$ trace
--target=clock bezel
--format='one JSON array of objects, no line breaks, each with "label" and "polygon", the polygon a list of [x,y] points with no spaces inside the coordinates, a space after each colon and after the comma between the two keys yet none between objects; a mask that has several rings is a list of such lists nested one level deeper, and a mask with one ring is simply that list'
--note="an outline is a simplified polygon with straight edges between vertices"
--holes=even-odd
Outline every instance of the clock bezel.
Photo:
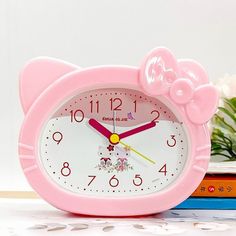
[{"label": "clock bezel", "polygon": [[[54,109],[63,101],[67,99],[77,92],[102,88],[126,88],[138,90],[148,95],[142,87],[139,80],[139,68],[122,66],[120,67],[105,67],[96,67],[80,70],[76,70],[63,76],[53,83],[45,90],[41,94],[32,105],[26,115],[21,131],[19,143],[19,151],[22,168],[30,184],[39,194],[43,198],[58,208],[71,212],[90,215],[117,216],[145,215],[162,211],[168,209],[177,205],[187,198],[195,190],[205,174],[207,169],[210,156],[210,139],[208,130],[206,125],[198,125],[191,122],[186,115],[182,105],[175,104],[171,99],[169,94],[154,96],[158,99],[168,101],[168,106],[178,116],[180,116],[186,127],[188,137],[191,150],[188,151],[189,155],[183,171],[180,177],[164,190],[153,194],[128,197],[96,197],[80,195],[65,190],[51,180],[40,163],[40,158],[38,155],[38,144],[42,128]],[[29,155],[32,158],[21,158]]]},{"label": "clock bezel", "polygon": [[[162,182],[161,185],[162,189],[157,189],[155,186],[155,191],[151,192],[145,192],[145,188],[141,187],[140,188],[135,190],[136,195],[132,194],[132,190],[117,190],[120,188],[119,187],[112,189],[111,187],[108,192],[113,194],[106,194],[105,190],[100,191],[105,194],[100,195],[99,192],[99,187],[96,188],[96,192],[93,193],[91,190],[94,187],[87,187],[85,183],[84,182],[85,186],[77,185],[76,190],[70,189],[72,188],[66,187],[62,184],[69,184],[66,186],[76,185],[76,184],[64,178],[59,174],[59,176],[54,172],[54,168],[50,168],[54,166],[51,162],[52,158],[53,159],[51,155],[48,155],[48,149],[45,157],[44,155],[44,151],[42,151],[42,147],[44,146],[45,148],[45,144],[43,141],[44,138],[45,140],[44,133],[46,129],[48,132],[47,124],[51,118],[55,118],[55,114],[57,113],[62,114],[62,113],[65,109],[64,105],[70,101],[75,97],[84,93],[85,92],[89,92],[87,93],[94,92],[99,93],[104,90],[102,89],[91,89],[93,90],[82,91],[84,90],[77,91],[73,94],[67,99],[63,100],[51,113],[48,120],[45,122],[44,127],[41,128],[42,132],[41,133],[41,137],[38,144],[39,146],[38,150],[40,158],[40,165],[43,165],[43,169],[48,167],[49,165],[50,169],[47,169],[47,173],[52,180],[57,184],[64,188],[67,191],[73,192],[77,194],[86,195],[94,195],[98,197],[102,196],[102,195],[107,198],[112,197],[124,197],[122,196],[131,197],[137,195],[146,195],[154,192],[161,191],[164,189],[168,188],[177,179],[182,172],[185,167],[189,150],[191,147],[188,141],[188,139],[185,125],[184,124],[180,124],[183,130],[184,136],[184,138],[182,135],[181,139],[184,139],[187,144],[186,153],[185,155],[184,153],[184,160],[181,160],[182,162],[181,166],[178,166],[178,173],[177,171],[176,176],[174,179],[170,179],[171,177],[167,175],[165,180],[167,180],[168,178],[167,185],[163,185],[163,181],[159,180]],[[167,101],[162,98],[159,97],[157,100],[161,102],[160,106],[162,104],[166,106],[164,110],[160,107],[162,111],[167,110],[165,109],[172,106],[167,102]],[[147,99],[148,101],[148,98],[153,98],[139,90],[127,88],[127,90],[125,89],[127,93],[137,92],[141,92]],[[181,121],[181,117],[178,117],[178,115],[177,110],[173,116],[175,120],[175,122],[179,122],[182,123]],[[114,87],[105,88],[105,89],[109,89],[105,92],[109,92],[110,88],[112,90],[116,90],[116,89],[120,90],[120,86]],[[78,108],[83,110],[80,106],[76,108],[72,106],[72,107],[67,106],[66,108],[68,113],[68,109],[78,109]],[[86,115],[86,111],[85,113],[85,117],[93,118],[94,117],[87,113],[88,117]],[[114,194],[118,191],[119,193],[125,192],[124,194],[119,196],[120,195]],[[98,122],[99,122],[103,123],[101,119],[99,119],[95,118]],[[88,98],[91,99],[90,95],[86,93],[86,97],[90,97]],[[160,167],[156,166],[157,170],[158,171],[162,165],[158,166]],[[117,174],[116,172],[112,174],[111,175],[108,179],[114,174],[115,174],[117,179]],[[168,171],[168,173],[170,173],[170,169],[171,168],[167,167]],[[79,192],[75,191],[79,189],[83,192]],[[142,172],[138,171],[137,173],[141,174],[142,176]],[[87,122],[85,120],[85,125],[88,126]],[[96,164],[98,163],[93,163],[93,168]],[[149,153],[149,157],[154,157],[154,155],[150,156],[150,154]],[[93,134],[97,136],[96,131]],[[52,135],[49,133],[45,136]],[[50,130],[49,132],[53,132],[55,131]],[[132,125],[130,128],[126,127],[131,130]],[[64,160],[63,162],[66,161],[70,161],[68,160]],[[79,105],[78,101],[76,105]],[[144,121],[148,123],[148,120]],[[69,166],[74,169],[71,165]],[[51,127],[52,129],[56,127]],[[59,182],[56,180],[59,179]],[[72,103],[74,104],[74,100]],[[137,115],[136,113],[136,117],[137,119]],[[159,127],[160,123],[158,123]],[[147,164],[145,161],[143,162]],[[79,160],[78,165],[80,162]],[[149,161],[148,164],[150,165]],[[125,101],[124,98],[123,101]],[[128,173],[130,173],[129,170]],[[134,174],[134,172],[131,173]],[[92,174],[95,175],[95,173]],[[67,183],[70,182],[70,184]],[[78,98],[77,101],[79,100]],[[135,167],[134,170],[136,169]],[[107,177],[110,175],[106,176]],[[141,191],[139,190],[142,189]],[[160,111],[161,114],[161,110]]]}]

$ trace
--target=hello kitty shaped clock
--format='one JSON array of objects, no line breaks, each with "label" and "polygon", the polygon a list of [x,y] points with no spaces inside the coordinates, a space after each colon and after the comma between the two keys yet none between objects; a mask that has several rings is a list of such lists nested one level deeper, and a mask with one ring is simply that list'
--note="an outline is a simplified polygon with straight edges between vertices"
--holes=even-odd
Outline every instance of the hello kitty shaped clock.
[{"label": "hello kitty shaped clock", "polygon": [[25,118],[19,140],[19,156],[23,170],[30,184],[41,197],[56,207],[69,212],[92,215],[120,216],[144,215],[166,210],[175,206],[187,198],[196,188],[206,173],[210,156],[210,140],[206,123],[214,113],[217,107],[218,95],[216,90],[209,82],[205,70],[197,63],[190,60],[176,60],[170,51],[164,48],[156,48],[149,53],[139,68],[123,66],[102,66],[83,69],[76,66],[62,61],[49,58],[37,58],[29,62],[24,68],[20,77],[20,91],[22,106],[25,113]]}]

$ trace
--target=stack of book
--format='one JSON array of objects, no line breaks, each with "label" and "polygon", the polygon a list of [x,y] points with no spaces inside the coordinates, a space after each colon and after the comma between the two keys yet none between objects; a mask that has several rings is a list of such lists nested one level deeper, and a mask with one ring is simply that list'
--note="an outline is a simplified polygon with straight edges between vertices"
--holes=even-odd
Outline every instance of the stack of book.
[{"label": "stack of book", "polygon": [[180,209],[236,209],[236,161],[228,161],[224,162],[211,162],[209,166],[208,171],[202,182],[191,196],[191,197],[186,200],[176,207]]}]

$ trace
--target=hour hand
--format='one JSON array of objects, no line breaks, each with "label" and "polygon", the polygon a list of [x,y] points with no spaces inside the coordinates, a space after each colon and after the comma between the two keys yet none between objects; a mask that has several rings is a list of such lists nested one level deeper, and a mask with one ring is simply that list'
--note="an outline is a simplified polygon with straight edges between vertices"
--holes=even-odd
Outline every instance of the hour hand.
[{"label": "hour hand", "polygon": [[96,120],[91,118],[88,122],[89,124],[90,125],[100,133],[108,139],[111,137],[112,133],[106,128],[97,121]]}]

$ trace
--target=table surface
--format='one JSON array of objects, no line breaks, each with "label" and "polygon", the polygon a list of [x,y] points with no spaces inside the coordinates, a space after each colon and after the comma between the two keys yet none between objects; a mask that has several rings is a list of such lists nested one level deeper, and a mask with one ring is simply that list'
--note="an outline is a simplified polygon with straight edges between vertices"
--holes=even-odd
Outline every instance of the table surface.
[{"label": "table surface", "polygon": [[210,235],[215,236],[224,235],[231,236],[236,235],[236,211],[224,210],[171,210],[158,214],[146,217],[126,218],[112,218],[90,217],[80,216],[64,212],[56,209],[40,199],[1,199],[0,200],[0,236],[22,236],[35,235],[39,236],[48,235],[74,235],[115,235],[131,235],[135,236],[156,235],[178,235],[193,236]]}]

